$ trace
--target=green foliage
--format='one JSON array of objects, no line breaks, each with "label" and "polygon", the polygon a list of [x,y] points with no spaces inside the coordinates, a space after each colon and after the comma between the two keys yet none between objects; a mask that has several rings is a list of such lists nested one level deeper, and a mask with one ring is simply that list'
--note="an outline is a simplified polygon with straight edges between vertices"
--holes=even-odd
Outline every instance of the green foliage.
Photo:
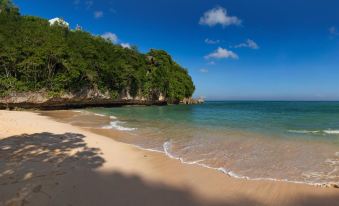
[{"label": "green foliage", "polygon": [[13,3],[11,2],[13,1],[7,0],[0,0],[0,15],[15,15],[13,16],[19,15],[19,11],[17,7],[15,7]]},{"label": "green foliage", "polygon": [[110,95],[111,99],[117,99],[119,95],[118,94],[116,91],[111,91]]},{"label": "green foliage", "polygon": [[157,99],[161,94],[170,100],[179,100],[192,95],[195,89],[192,80],[187,71],[173,61],[170,55],[161,50],[152,50],[146,54],[140,53],[135,45],[130,49],[122,47],[100,37],[95,36],[83,31],[74,31],[64,27],[55,25],[50,26],[48,21],[37,17],[25,16],[20,16],[18,9],[8,0],[0,0],[0,94],[4,95],[12,91],[36,91],[45,90],[54,95],[68,92],[76,92],[85,88],[90,89],[94,88],[110,94],[112,99],[116,99],[123,93],[127,91],[134,97],[143,96],[149,99]]}]

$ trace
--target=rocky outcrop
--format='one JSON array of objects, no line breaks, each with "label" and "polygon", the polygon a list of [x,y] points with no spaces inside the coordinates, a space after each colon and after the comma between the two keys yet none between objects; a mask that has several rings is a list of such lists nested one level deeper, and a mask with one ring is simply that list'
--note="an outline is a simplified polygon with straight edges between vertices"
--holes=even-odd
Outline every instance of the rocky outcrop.
[{"label": "rocky outcrop", "polygon": [[181,102],[180,100],[180,104],[202,104],[204,103],[204,99],[201,97],[197,98],[184,98]]},{"label": "rocky outcrop", "polygon": [[91,107],[111,107],[129,105],[167,105],[168,103],[175,104],[200,104],[204,103],[203,98],[194,99],[192,98],[186,98],[181,101],[177,100],[173,101],[168,101],[164,95],[160,93],[156,95],[152,95],[151,99],[145,97],[141,95],[139,95],[132,97],[129,91],[125,90],[113,98],[109,91],[103,92],[96,89],[87,89],[85,88],[80,91],[60,94],[54,96],[45,91],[33,92],[14,92],[4,97],[0,97],[0,109],[39,109],[44,110],[65,109],[69,109]]},{"label": "rocky outcrop", "polygon": [[19,93],[15,92],[8,95],[4,97],[0,98],[0,109],[16,109],[20,108],[25,109],[39,109],[43,110],[64,109],[69,109],[89,107],[110,107],[128,105],[165,105],[167,104],[166,100],[162,98],[151,100],[139,96],[134,98],[130,96],[128,92],[122,93],[118,97],[114,99],[111,97],[109,92],[104,92],[104,93],[94,89],[82,89],[84,90],[74,93],[67,93],[60,95],[56,96],[52,96],[46,92],[42,91],[38,92],[29,92]]}]

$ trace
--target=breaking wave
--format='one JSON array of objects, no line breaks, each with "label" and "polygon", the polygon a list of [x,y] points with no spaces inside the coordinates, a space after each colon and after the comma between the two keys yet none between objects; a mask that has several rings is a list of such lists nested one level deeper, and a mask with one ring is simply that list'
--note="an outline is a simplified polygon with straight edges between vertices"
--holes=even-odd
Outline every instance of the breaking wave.
[{"label": "breaking wave", "polygon": [[325,130],[289,130],[287,131],[291,133],[302,134],[325,134],[334,135],[339,134],[339,130],[334,130],[329,129]]},{"label": "breaking wave", "polygon": [[[293,181],[286,179],[277,179],[268,177],[260,178],[253,178],[246,176],[241,175],[234,172],[226,168],[222,167],[213,167],[203,163],[202,162],[206,160],[204,159],[193,161],[186,161],[181,157],[177,157],[170,152],[172,144],[171,141],[165,141],[163,145],[163,149],[165,154],[169,157],[173,159],[179,160],[180,162],[184,164],[195,165],[201,166],[206,168],[216,170],[225,174],[231,177],[241,179],[259,181],[265,180],[268,181],[287,182],[299,184],[305,184],[324,187],[331,187],[334,185],[339,187],[339,183],[334,182],[324,183],[311,182],[301,181]],[[339,152],[338,152],[334,155],[339,156]]]},{"label": "breaking wave", "polygon": [[137,129],[135,128],[131,128],[122,126],[123,123],[124,125],[124,122],[118,121],[111,121],[109,125],[101,127],[104,129],[116,129],[122,131],[133,131]]}]

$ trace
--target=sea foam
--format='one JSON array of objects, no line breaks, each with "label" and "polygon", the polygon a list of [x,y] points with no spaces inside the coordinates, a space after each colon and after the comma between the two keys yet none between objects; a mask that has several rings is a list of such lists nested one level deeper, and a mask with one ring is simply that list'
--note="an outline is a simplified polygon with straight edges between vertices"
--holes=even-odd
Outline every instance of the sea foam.
[{"label": "sea foam", "polygon": [[339,134],[339,130],[334,130],[329,129],[325,130],[289,130],[287,131],[291,133],[304,134],[328,134],[332,135]]},{"label": "sea foam", "polygon": [[109,125],[101,127],[104,129],[116,129],[122,131],[133,131],[137,129],[135,128],[131,128],[122,126],[120,125],[124,123],[125,122],[117,121],[111,121]]},{"label": "sea foam", "polygon": [[329,134],[339,134],[339,130],[335,130],[327,129],[329,130],[324,130],[324,133]]},{"label": "sea foam", "polygon": [[[131,128],[122,126],[125,122],[119,121],[116,119],[118,118],[112,115],[108,117],[110,118],[110,119],[115,121],[111,121],[109,125],[103,126],[102,129],[115,129],[121,131],[133,131],[137,129],[135,128]],[[95,115],[96,116],[102,117],[106,117],[108,115],[101,114],[99,113],[89,112]]]},{"label": "sea foam", "polygon": [[[284,182],[288,182],[298,184],[304,184],[323,187],[331,187],[334,185],[338,187],[339,183],[334,182],[326,183],[311,182],[305,181],[294,181],[286,179],[279,179],[267,177],[253,178],[246,176],[241,175],[223,167],[213,167],[203,163],[200,163],[206,160],[205,159],[194,161],[186,161],[182,158],[181,157],[177,157],[170,152],[171,147],[172,145],[171,141],[165,141],[163,145],[163,149],[165,154],[169,157],[173,159],[179,160],[180,162],[184,164],[188,164],[192,165],[192,164],[196,165],[210,169],[216,170],[231,177],[241,179],[257,181],[269,181]],[[140,147],[139,147],[139,148],[143,149]]]},{"label": "sea foam", "polygon": [[306,134],[310,134],[311,133],[312,134],[321,133],[321,131],[313,130],[288,130],[288,132],[293,133]]},{"label": "sea foam", "polygon": [[117,119],[117,117],[111,115],[110,118],[111,119]]}]

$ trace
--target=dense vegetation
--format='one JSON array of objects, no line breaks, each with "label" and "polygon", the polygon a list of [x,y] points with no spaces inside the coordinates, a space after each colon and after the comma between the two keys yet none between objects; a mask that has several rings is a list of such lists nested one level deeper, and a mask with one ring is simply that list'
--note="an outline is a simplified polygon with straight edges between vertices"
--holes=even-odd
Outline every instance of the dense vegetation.
[{"label": "dense vegetation", "polygon": [[195,89],[191,78],[186,70],[172,60],[171,56],[161,50],[152,50],[146,54],[142,54],[135,49],[124,48],[105,39],[80,30],[71,30],[64,26],[55,24],[51,26],[47,20],[41,18],[29,16],[21,16],[18,9],[8,0],[0,0],[0,95],[5,96],[12,92],[41,91],[47,91],[53,95],[57,95],[70,92],[76,92],[84,88],[93,89],[104,92],[109,92],[112,98],[118,98],[120,94],[129,91],[132,96],[142,96],[152,100],[163,94],[168,100],[179,100],[191,96]]}]

